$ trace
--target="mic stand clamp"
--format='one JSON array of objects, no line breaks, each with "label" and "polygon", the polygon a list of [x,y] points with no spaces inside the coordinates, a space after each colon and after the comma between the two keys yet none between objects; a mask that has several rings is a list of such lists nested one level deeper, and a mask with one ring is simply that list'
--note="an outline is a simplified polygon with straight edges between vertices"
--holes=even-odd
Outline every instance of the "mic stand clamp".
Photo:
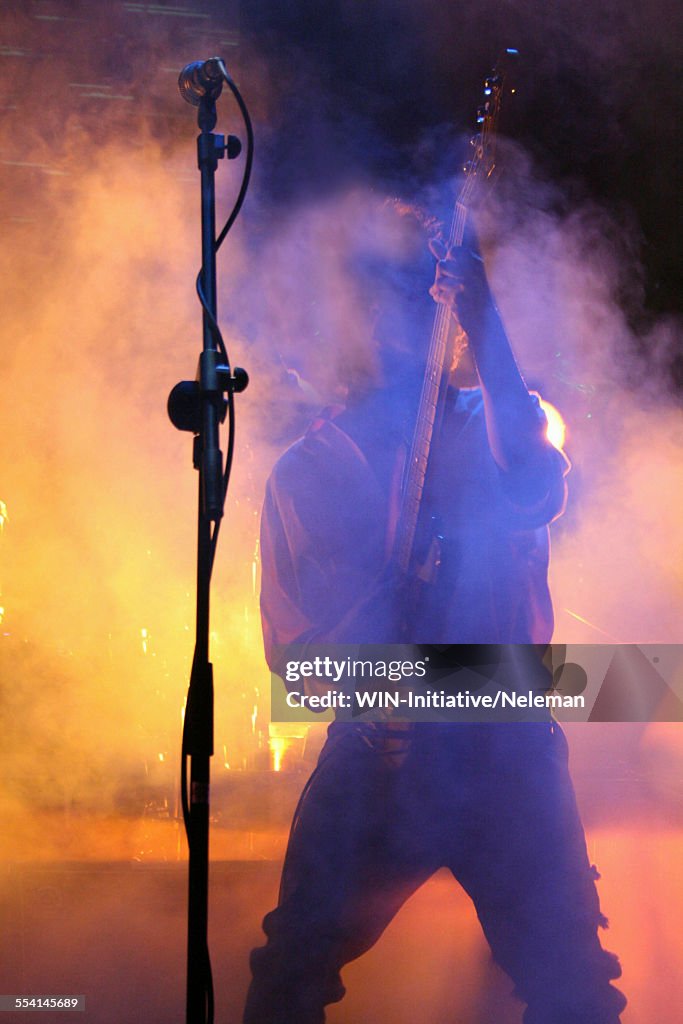
[{"label": "mic stand clamp", "polygon": [[218,362],[220,354],[214,349],[202,353],[199,361],[196,379],[192,381],[184,380],[175,385],[169,395],[167,407],[169,417],[174,426],[179,430],[199,434],[201,430],[202,395],[204,395],[215,403],[220,422],[224,422],[227,409],[227,399],[223,396],[229,391],[236,394],[245,390],[249,382],[247,371],[240,367],[231,368]]}]

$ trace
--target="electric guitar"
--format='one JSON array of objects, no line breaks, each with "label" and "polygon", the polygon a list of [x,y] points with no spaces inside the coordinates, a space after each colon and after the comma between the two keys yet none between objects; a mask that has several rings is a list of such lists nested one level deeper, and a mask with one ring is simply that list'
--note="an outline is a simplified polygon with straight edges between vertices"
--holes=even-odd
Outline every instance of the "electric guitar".
[{"label": "electric guitar", "polygon": [[[438,304],[433,324],[417,416],[404,477],[394,543],[394,561],[406,576],[428,579],[431,571],[422,558],[417,559],[416,540],[432,442],[437,435],[450,375],[453,369],[453,314],[444,304]],[[502,60],[484,81],[483,100],[477,111],[476,132],[470,141],[473,152],[463,169],[464,180],[456,200],[446,243],[449,248],[462,245],[468,214],[481,182],[491,177],[495,167],[495,139],[506,78]],[[438,568],[438,555],[431,552],[426,562]],[[505,56],[517,53],[508,49]]]}]

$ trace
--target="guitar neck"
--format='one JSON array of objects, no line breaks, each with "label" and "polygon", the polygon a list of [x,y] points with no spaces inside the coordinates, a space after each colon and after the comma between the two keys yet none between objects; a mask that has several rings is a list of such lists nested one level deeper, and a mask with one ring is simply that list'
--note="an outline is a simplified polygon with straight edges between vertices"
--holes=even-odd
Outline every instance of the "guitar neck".
[{"label": "guitar neck", "polygon": [[[398,520],[394,554],[398,566],[405,573],[409,573],[412,567],[415,543],[432,443],[438,427],[452,366],[452,347],[450,343],[452,327],[452,314],[443,304],[439,304],[435,315],[427,357],[424,378],[406,472]],[[477,111],[477,132],[471,141],[473,147],[472,158],[465,166],[465,179],[455,204],[447,240],[448,248],[462,245],[471,200],[479,178],[490,178],[495,166],[495,138],[505,75],[505,65],[509,57],[517,55],[517,50],[508,49],[490,76],[485,79],[483,102]]]},{"label": "guitar neck", "polygon": [[[432,442],[445,395],[451,370],[451,349],[452,313],[442,304],[438,304],[432,328],[423,383],[405,478],[397,530],[395,555],[398,566],[404,572],[408,572],[411,564]],[[461,195],[456,202],[448,238],[448,248],[462,244],[468,211]]]}]

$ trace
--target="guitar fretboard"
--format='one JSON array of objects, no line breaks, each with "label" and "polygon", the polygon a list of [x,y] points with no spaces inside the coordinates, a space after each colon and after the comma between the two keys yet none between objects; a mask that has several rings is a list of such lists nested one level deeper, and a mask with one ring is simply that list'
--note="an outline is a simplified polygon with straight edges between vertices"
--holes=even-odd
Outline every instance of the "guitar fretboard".
[{"label": "guitar fretboard", "polygon": [[[445,365],[450,347],[449,343],[452,313],[443,304],[439,304],[434,318],[425,371],[404,485],[400,516],[398,522],[396,544],[396,560],[400,569],[407,572],[411,563],[433,435],[438,411],[443,400],[451,367]],[[448,247],[462,244],[467,213],[461,194],[455,206],[448,239]]]},{"label": "guitar fretboard", "polygon": [[[444,400],[452,367],[452,347],[450,343],[453,313],[443,304],[439,304],[434,318],[417,416],[407,465],[397,526],[394,553],[397,565],[405,574],[411,570],[416,536],[434,432]],[[483,104],[477,112],[478,133],[472,140],[474,151],[472,159],[465,168],[465,180],[455,203],[447,241],[448,248],[462,245],[467,218],[473,193],[480,176],[489,177],[493,169],[493,143],[500,107],[504,75],[497,68],[485,82]]]}]

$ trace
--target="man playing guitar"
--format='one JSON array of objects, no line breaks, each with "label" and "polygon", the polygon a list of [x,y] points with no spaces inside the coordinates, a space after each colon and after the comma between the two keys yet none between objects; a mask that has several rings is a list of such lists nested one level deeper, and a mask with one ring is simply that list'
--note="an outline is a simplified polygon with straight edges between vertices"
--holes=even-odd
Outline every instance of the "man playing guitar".
[{"label": "man playing guitar", "polygon": [[[493,954],[526,1005],[524,1024],[617,1024],[626,1000],[610,982],[620,975],[618,960],[601,947],[597,931],[604,923],[568,770],[566,741],[556,722],[420,724],[401,730],[379,724],[373,731],[353,723],[335,722],[295,817],[283,872],[279,905],[263,921],[268,943],[252,953],[252,978],[244,1024],[323,1024],[325,1005],[343,998],[340,968],[370,948],[409,896],[437,870],[446,866],[471,897]],[[548,524],[564,510],[567,461],[546,439],[543,413],[522,379],[488,285],[483,261],[465,247],[431,244],[438,258],[431,296],[466,332],[479,386],[445,388],[430,439],[429,470],[422,478],[420,522],[437,517],[444,546],[437,577],[406,616],[405,593],[413,571],[399,558],[405,509],[395,506],[405,492],[405,467],[414,457],[417,393],[424,369],[425,348],[398,346],[394,337],[380,338],[384,379],[335,413],[323,414],[277,463],[268,484],[262,523],[262,611],[267,658],[276,670],[278,644],[317,642],[394,642],[408,635],[412,643],[547,644],[554,628],[548,585]]]}]

